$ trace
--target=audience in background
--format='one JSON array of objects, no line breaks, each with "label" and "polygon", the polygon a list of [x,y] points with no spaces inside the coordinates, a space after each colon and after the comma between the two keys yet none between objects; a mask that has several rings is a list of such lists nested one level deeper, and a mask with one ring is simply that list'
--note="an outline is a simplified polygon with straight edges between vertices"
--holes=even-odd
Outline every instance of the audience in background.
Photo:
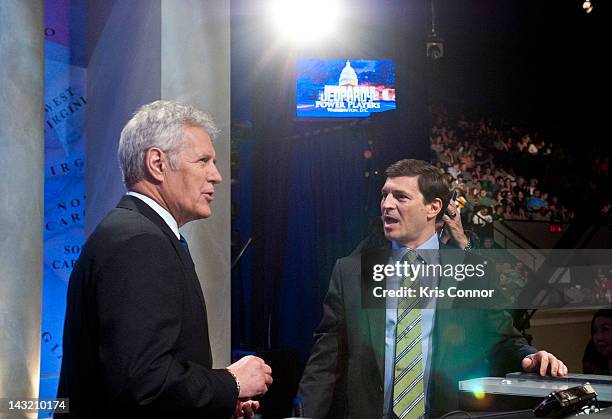
[{"label": "audience in background", "polygon": [[[518,220],[550,222],[569,222],[575,220],[575,212],[587,205],[593,209],[593,222],[612,222],[612,197],[609,179],[609,152],[600,149],[586,150],[578,155],[570,153],[566,148],[519,124],[500,120],[483,118],[451,117],[446,110],[438,106],[432,106],[433,123],[431,138],[434,164],[446,175],[452,189],[456,191],[466,232],[476,233],[482,240],[483,249],[489,258],[496,259],[502,290],[512,298],[529,282],[532,267],[528,268],[504,251],[490,252],[495,248],[493,222]],[[566,289],[559,290],[566,302],[612,303],[612,278],[607,271],[590,284],[565,284]]]},{"label": "audience in background", "polygon": [[[554,170],[538,176],[531,175],[533,168],[547,168],[552,165],[562,165],[571,161],[571,155],[561,146],[515,124],[485,119],[471,120],[463,116],[453,121],[444,109],[434,106],[432,112],[434,123],[432,130],[431,141],[435,165],[447,174],[452,187],[464,200],[466,227],[470,224],[482,226],[482,219],[476,216],[485,208],[487,213],[497,220],[530,220],[564,222],[573,220],[576,201],[573,193],[568,201],[573,207],[569,207],[562,203],[559,192],[567,192],[568,187]],[[594,158],[592,179],[596,182],[609,175],[609,155]],[[610,200],[601,209],[602,216],[609,221],[612,216]]]}]

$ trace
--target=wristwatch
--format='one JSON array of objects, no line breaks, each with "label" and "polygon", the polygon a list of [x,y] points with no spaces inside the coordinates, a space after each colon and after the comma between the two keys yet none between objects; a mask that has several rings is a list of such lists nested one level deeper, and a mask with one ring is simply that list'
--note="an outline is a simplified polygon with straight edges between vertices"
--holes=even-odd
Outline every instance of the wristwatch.
[{"label": "wristwatch", "polygon": [[468,251],[473,250],[473,246],[472,241],[469,237],[468,240],[467,244],[463,249],[464,251]]}]

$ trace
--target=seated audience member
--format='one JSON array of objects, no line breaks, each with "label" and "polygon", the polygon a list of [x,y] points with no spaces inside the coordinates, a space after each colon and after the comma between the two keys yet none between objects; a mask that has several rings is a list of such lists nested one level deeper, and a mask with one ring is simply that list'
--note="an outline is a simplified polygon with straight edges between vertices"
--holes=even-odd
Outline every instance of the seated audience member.
[{"label": "seated audience member", "polygon": [[612,364],[612,309],[600,309],[595,314],[591,323],[591,339],[588,343],[583,358],[583,373],[588,374],[593,374],[610,375]]},{"label": "seated audience member", "polygon": [[542,199],[541,196],[539,189],[535,189],[532,196],[531,196],[527,199],[527,203],[526,206],[528,211],[537,211],[538,209],[547,207],[547,202]]},{"label": "seated audience member", "polygon": [[474,216],[472,222],[475,226],[484,227],[492,223],[493,222],[493,218],[489,213],[489,208],[487,207],[482,207]]},{"label": "seated audience member", "polygon": [[505,218],[504,211],[504,207],[501,205],[499,205],[495,207],[495,210],[493,214],[492,215],[494,221],[503,221]]},{"label": "seated audience member", "polygon": [[501,249],[501,247],[494,242],[493,238],[489,236],[485,236],[482,241],[482,249],[487,250],[494,250]]}]

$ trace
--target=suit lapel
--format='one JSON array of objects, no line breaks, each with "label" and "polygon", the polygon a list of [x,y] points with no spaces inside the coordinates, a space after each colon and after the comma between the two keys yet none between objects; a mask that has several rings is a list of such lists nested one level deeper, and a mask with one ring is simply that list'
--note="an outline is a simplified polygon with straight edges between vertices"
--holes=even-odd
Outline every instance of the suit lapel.
[{"label": "suit lapel", "polygon": [[195,287],[202,303],[205,308],[205,302],[201,286],[196,273],[194,264],[191,258],[187,253],[173,231],[158,213],[153,210],[150,206],[138,198],[128,195],[123,195],[116,207],[138,212],[155,224],[169,239],[173,245],[174,249],[182,263],[185,272]]},{"label": "suit lapel", "polygon": [[[432,352],[432,359],[430,372],[431,378],[427,396],[433,405],[442,402],[447,395],[443,394],[444,387],[442,378],[449,367],[447,360],[448,356],[452,354],[456,347],[447,344],[449,337],[460,338],[455,334],[460,333],[456,326],[456,311],[452,310],[455,298],[447,297],[437,300],[435,318],[431,344]],[[440,243],[440,263],[443,267],[448,264],[455,266],[464,262],[465,252],[457,248]],[[457,281],[451,276],[442,276],[439,280],[439,284],[440,288],[445,290],[449,287],[457,285]]]},{"label": "suit lapel", "polygon": [[[384,369],[385,339],[386,303],[380,308],[364,308],[369,328],[370,344],[372,348],[380,374],[381,380],[384,380]],[[371,283],[372,279],[373,265],[378,264],[388,264],[391,250],[387,247],[373,250],[363,253],[361,257],[361,274],[362,280],[367,282],[362,286],[362,290],[372,289]],[[381,283],[382,287],[386,288],[386,283]]]}]

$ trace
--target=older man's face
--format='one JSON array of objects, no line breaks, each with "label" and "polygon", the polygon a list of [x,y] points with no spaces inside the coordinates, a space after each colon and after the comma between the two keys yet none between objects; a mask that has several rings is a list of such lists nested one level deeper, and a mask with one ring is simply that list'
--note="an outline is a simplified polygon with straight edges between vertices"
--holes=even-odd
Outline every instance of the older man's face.
[{"label": "older man's face", "polygon": [[183,148],[179,153],[176,170],[167,170],[164,182],[164,199],[169,210],[180,226],[190,221],[209,217],[212,212],[210,207],[214,194],[214,185],[220,183],[222,178],[215,164],[215,151],[210,138],[203,128],[187,126],[184,131]]}]

